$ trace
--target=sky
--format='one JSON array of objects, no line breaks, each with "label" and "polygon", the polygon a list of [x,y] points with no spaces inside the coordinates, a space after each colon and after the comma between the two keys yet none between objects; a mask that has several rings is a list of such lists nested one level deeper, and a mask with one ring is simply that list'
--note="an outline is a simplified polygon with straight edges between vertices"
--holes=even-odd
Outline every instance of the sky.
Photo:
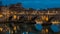
[{"label": "sky", "polygon": [[60,0],[2,0],[2,1],[4,5],[8,4],[6,5],[13,4],[20,2],[22,3],[23,7],[28,8],[40,9],[51,8],[60,8]]}]

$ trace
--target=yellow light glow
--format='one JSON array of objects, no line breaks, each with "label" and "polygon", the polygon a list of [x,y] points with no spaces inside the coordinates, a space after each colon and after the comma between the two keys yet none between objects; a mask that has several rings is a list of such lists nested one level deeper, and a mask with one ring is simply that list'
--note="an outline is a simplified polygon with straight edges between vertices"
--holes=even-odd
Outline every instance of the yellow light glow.
[{"label": "yellow light glow", "polygon": [[48,29],[46,29],[46,32],[48,32]]},{"label": "yellow light glow", "polygon": [[42,24],[44,22],[40,19],[37,19],[34,21],[38,24]]},{"label": "yellow light glow", "polygon": [[4,16],[2,15],[1,13],[0,18]]},{"label": "yellow light glow", "polygon": [[46,17],[46,21],[48,21],[48,17]]},{"label": "yellow light glow", "polygon": [[0,31],[4,30],[2,29],[4,28],[0,28]]},{"label": "yellow light glow", "polygon": [[16,26],[14,26],[14,30],[16,30]]},{"label": "yellow light glow", "polygon": [[42,16],[42,20],[45,20],[46,17],[44,16]]},{"label": "yellow light glow", "polygon": [[17,17],[15,14],[13,18],[16,19]]},{"label": "yellow light glow", "polygon": [[48,16],[42,16],[42,20],[44,20],[48,21]]},{"label": "yellow light glow", "polygon": [[53,21],[52,24],[59,24],[60,22],[58,21]]}]

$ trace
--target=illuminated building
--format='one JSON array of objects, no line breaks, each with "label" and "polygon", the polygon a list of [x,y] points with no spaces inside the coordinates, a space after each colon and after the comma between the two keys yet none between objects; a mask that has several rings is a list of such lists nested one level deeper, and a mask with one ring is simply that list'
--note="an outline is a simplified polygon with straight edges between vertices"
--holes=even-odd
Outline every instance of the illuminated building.
[{"label": "illuminated building", "polygon": [[[34,28],[32,28],[35,24],[39,24],[40,25],[41,24],[42,25],[42,24],[47,24],[44,26],[43,27],[46,27],[46,29],[43,29],[42,32],[47,33],[49,32],[48,28],[47,28],[49,26],[49,23],[52,23],[53,25],[57,25],[60,24],[60,18],[59,18],[60,17],[60,10],[55,10],[55,9],[52,9],[50,10],[50,9],[48,9],[46,10],[44,9],[44,10],[35,10],[31,8],[29,9],[22,8],[22,6],[18,4],[15,4],[13,6],[6,7],[4,6],[1,8],[3,10],[0,12],[0,22],[4,22],[7,23],[8,22],[10,24],[10,23],[14,23],[16,26],[11,26],[11,27],[9,26],[6,28],[9,29],[8,27],[10,27],[11,30],[11,33],[14,33],[14,31],[17,31],[17,30],[23,30],[23,28],[25,28],[25,26],[28,26],[28,27],[26,27],[27,29],[24,30],[24,31],[28,31],[30,29],[30,31],[32,31],[31,29],[34,29]],[[53,19],[49,21],[50,18],[53,17]],[[11,17],[11,20],[9,20],[9,17]],[[31,22],[33,22],[34,24],[32,25],[32,23]],[[31,29],[29,28],[28,27],[31,27]],[[3,30],[0,28],[1,31]],[[19,26],[18,29],[17,26]],[[47,27],[45,26],[48,25]],[[29,24],[27,25],[27,23]],[[14,27],[13,29],[12,27]],[[21,27],[21,29],[19,27]],[[33,18],[35,18],[33,19]],[[30,22],[30,21],[32,21]],[[26,23],[26,22],[28,22]],[[15,30],[13,31],[13,30]],[[22,24],[21,24],[22,23]],[[31,24],[30,24],[31,23]],[[40,32],[40,31],[39,31]]]}]

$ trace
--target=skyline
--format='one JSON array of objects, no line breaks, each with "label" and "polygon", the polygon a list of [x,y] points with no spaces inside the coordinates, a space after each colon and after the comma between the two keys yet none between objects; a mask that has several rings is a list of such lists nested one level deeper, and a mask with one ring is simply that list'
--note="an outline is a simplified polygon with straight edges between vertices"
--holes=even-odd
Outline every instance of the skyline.
[{"label": "skyline", "polygon": [[19,3],[21,2],[23,6],[23,7],[28,8],[40,9],[41,7],[41,9],[50,8],[60,8],[60,0],[2,0],[3,4],[4,5],[8,5],[12,4]]}]

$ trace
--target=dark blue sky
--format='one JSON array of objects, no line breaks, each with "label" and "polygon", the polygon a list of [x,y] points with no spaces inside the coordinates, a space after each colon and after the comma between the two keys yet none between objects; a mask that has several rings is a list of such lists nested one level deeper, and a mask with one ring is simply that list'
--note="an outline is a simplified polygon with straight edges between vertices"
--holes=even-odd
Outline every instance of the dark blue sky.
[{"label": "dark blue sky", "polygon": [[2,0],[4,5],[6,5],[7,3],[7,5],[16,3],[21,2],[23,6],[23,7],[28,8],[33,8],[37,9],[42,8],[60,8],[60,0]]}]

